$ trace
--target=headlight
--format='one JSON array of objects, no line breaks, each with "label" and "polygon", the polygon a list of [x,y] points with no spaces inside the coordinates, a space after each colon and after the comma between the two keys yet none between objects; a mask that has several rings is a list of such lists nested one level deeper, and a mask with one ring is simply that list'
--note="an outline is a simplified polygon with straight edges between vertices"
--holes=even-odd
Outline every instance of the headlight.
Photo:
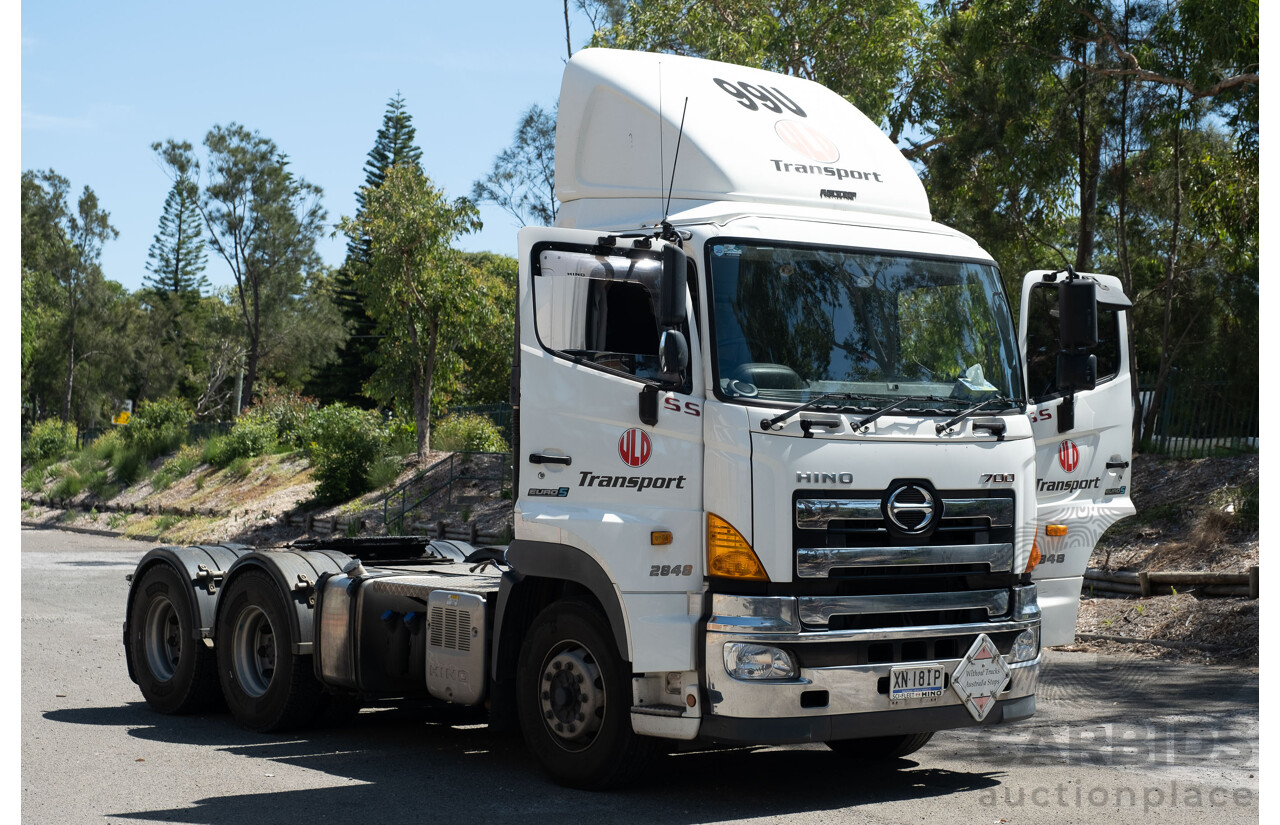
[{"label": "headlight", "polygon": [[770,680],[791,679],[796,676],[796,669],[790,654],[783,650],[774,647],[750,643],[726,643],[724,647],[724,660],[727,673],[734,678],[748,680]]},{"label": "headlight", "polygon": [[1023,631],[1015,640],[1010,653],[1010,662],[1015,663],[1033,660],[1039,654],[1040,644],[1040,636],[1039,627],[1034,627]]}]

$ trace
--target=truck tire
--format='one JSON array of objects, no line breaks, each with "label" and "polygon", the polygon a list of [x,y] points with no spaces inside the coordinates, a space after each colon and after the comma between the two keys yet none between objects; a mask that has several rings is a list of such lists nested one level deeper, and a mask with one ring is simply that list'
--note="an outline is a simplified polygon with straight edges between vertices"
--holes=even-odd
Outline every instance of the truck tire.
[{"label": "truck tire", "polygon": [[310,657],[293,654],[292,626],[286,613],[290,608],[269,574],[259,569],[247,569],[234,578],[223,594],[224,606],[220,609],[216,643],[220,682],[225,700],[237,722],[247,729],[261,732],[280,731],[304,726],[314,721],[324,706],[324,693],[312,670]]},{"label": "truck tire", "polygon": [[830,741],[825,744],[833,751],[845,757],[862,761],[875,762],[901,758],[916,752],[931,740],[935,732],[925,732],[915,734]]},{"label": "truck tire", "polygon": [[653,750],[653,740],[635,734],[631,726],[631,671],[619,653],[605,617],[588,605],[571,601],[552,604],[538,615],[521,648],[517,673],[517,707],[524,740],[536,759],[557,783],[574,788],[597,790],[614,787],[634,775]]},{"label": "truck tire", "polygon": [[136,587],[130,615],[129,653],[137,682],[146,701],[156,711],[167,714],[197,713],[217,708],[220,697],[214,652],[193,636],[191,611],[186,591],[191,588],[169,564],[154,564],[143,574]]}]

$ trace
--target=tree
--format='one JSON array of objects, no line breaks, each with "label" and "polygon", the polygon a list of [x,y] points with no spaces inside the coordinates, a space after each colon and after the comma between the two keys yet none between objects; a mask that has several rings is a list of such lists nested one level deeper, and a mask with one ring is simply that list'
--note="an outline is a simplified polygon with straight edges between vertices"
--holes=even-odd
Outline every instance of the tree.
[{"label": "tree", "polygon": [[[368,405],[363,388],[374,372],[375,328],[356,285],[361,271],[370,264],[370,240],[364,236],[348,239],[346,260],[337,272],[334,281],[334,299],[351,334],[333,362],[322,369],[307,386],[306,391],[324,402],[341,402],[363,406]],[[416,132],[402,96],[398,93],[390,100],[364,167],[366,184],[356,192],[356,222],[362,220],[365,210],[365,189],[376,189],[381,185],[389,168],[407,164],[420,169],[421,149],[414,144]]]},{"label": "tree", "polygon": [[[294,344],[293,326],[307,321],[308,288],[321,273],[321,264],[315,246],[327,216],[320,203],[321,189],[292,173],[288,160],[273,141],[234,122],[225,127],[215,125],[203,140],[209,157],[209,180],[196,203],[209,234],[209,243],[231,270],[246,341],[244,399],[251,399],[264,361],[276,356],[278,350]],[[201,168],[190,143],[170,141],[152,144],[176,181],[188,178],[198,182]],[[338,323],[316,331],[313,350],[289,353],[316,364],[329,360],[347,333]]]},{"label": "tree", "polygon": [[188,301],[198,297],[210,285],[203,274],[206,263],[207,255],[202,236],[202,220],[197,205],[198,191],[194,182],[186,177],[180,177],[173,185],[166,199],[158,230],[149,251],[147,268],[152,274],[144,280],[155,288]]},{"label": "tree", "polygon": [[362,220],[344,218],[340,226],[349,238],[369,238],[371,255],[369,267],[361,273],[358,286],[380,334],[377,351],[379,365],[370,390],[383,401],[392,402],[407,385],[417,429],[417,453],[422,459],[430,448],[430,418],[433,386],[439,373],[457,369],[457,353],[474,338],[472,319],[486,306],[484,291],[468,281],[462,256],[449,246],[457,236],[480,228],[476,207],[464,198],[451,203],[415,165],[390,167],[381,186],[365,188],[365,212]]},{"label": "tree", "polygon": [[69,181],[52,170],[23,173],[21,190],[23,215],[24,267],[47,272],[57,284],[61,326],[60,335],[65,366],[60,417],[64,422],[72,421],[76,371],[89,359],[106,354],[105,350],[90,343],[104,327],[94,319],[109,300],[99,262],[103,243],[118,236],[118,232],[109,222],[109,214],[100,208],[98,198],[89,186],[85,186],[73,212],[68,203]]},{"label": "tree", "polygon": [[554,223],[557,212],[554,184],[555,165],[554,161],[556,109],[548,113],[535,103],[522,116],[511,145],[502,151],[495,160],[493,168],[485,178],[474,183],[471,198],[477,202],[494,203],[512,215],[522,227],[531,223],[548,226]]}]

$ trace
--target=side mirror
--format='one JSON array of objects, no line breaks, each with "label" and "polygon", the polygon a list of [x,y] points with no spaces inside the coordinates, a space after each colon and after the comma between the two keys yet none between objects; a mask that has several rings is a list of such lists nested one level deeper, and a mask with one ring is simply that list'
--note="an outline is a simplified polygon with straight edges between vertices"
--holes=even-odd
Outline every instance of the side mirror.
[{"label": "side mirror", "polygon": [[660,336],[658,350],[659,370],[664,381],[679,384],[688,365],[689,354],[687,342],[682,332],[673,329],[663,330]]},{"label": "side mirror", "polygon": [[1058,283],[1060,344],[1061,350],[1068,351],[1093,348],[1098,344],[1097,321],[1096,286],[1094,281],[1081,278],[1075,278]]},{"label": "side mirror", "polygon": [[663,248],[662,259],[662,278],[659,294],[659,326],[663,328],[680,327],[686,320],[687,271],[685,255],[677,245],[669,244]]},{"label": "side mirror", "polygon": [[1077,353],[1059,352],[1057,356],[1057,387],[1060,392],[1068,395],[1075,392],[1092,390],[1096,387],[1097,367],[1097,356],[1090,353]]}]

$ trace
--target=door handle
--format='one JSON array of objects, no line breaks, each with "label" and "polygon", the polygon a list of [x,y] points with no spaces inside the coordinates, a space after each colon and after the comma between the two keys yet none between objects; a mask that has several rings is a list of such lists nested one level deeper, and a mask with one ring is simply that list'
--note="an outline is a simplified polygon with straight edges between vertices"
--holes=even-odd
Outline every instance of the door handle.
[{"label": "door handle", "polygon": [[531,464],[556,464],[568,466],[573,462],[570,456],[554,455],[539,453],[532,453],[528,456]]}]

